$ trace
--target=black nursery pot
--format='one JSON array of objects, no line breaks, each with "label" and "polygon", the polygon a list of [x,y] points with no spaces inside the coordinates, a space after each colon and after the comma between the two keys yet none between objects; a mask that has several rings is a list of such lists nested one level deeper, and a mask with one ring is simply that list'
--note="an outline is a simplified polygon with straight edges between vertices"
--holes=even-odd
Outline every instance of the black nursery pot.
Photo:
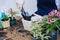
[{"label": "black nursery pot", "polygon": [[53,31],[55,32],[52,32],[49,34],[51,38],[48,39],[51,40],[57,40],[57,31]]},{"label": "black nursery pot", "polygon": [[12,27],[16,26],[16,20],[14,16],[12,20],[12,17],[10,17],[10,26]]},{"label": "black nursery pot", "polygon": [[60,30],[58,30],[58,33],[60,37]]}]

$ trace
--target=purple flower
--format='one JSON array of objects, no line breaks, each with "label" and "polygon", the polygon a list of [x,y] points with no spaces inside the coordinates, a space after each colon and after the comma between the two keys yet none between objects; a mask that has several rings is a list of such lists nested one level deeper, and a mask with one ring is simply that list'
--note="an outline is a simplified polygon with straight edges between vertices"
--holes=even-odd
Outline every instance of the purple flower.
[{"label": "purple flower", "polygon": [[56,15],[58,17],[60,17],[60,12],[57,12]]},{"label": "purple flower", "polygon": [[55,22],[55,19],[53,18],[49,20],[49,23],[51,23]]},{"label": "purple flower", "polygon": [[48,18],[54,15],[57,11],[56,10],[52,10],[49,14],[48,12]]},{"label": "purple flower", "polygon": [[54,13],[57,13],[59,11],[55,10],[54,9]]}]

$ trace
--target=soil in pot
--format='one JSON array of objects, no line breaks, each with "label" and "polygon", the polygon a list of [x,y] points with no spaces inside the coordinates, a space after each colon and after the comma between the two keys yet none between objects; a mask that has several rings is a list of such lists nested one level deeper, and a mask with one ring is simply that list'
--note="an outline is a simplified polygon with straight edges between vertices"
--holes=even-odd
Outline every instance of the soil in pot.
[{"label": "soil in pot", "polygon": [[32,20],[31,19],[31,17],[36,16],[32,14],[31,16],[24,16],[22,13],[23,18],[28,21]]}]

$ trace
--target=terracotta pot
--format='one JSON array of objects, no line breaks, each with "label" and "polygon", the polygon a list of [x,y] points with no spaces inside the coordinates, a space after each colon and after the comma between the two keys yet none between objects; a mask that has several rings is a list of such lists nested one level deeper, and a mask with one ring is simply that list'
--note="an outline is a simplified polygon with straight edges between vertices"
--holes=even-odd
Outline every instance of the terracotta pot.
[{"label": "terracotta pot", "polygon": [[2,21],[2,26],[3,28],[7,28],[10,27],[10,20],[6,21]]}]

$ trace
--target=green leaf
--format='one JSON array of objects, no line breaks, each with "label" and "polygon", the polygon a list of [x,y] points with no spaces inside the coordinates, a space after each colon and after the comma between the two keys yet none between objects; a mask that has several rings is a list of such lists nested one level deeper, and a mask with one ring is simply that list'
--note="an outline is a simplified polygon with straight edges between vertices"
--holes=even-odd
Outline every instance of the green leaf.
[{"label": "green leaf", "polygon": [[49,36],[45,36],[44,38],[48,40],[48,38],[52,38]]},{"label": "green leaf", "polygon": [[50,31],[48,28],[46,31],[46,36]]}]

